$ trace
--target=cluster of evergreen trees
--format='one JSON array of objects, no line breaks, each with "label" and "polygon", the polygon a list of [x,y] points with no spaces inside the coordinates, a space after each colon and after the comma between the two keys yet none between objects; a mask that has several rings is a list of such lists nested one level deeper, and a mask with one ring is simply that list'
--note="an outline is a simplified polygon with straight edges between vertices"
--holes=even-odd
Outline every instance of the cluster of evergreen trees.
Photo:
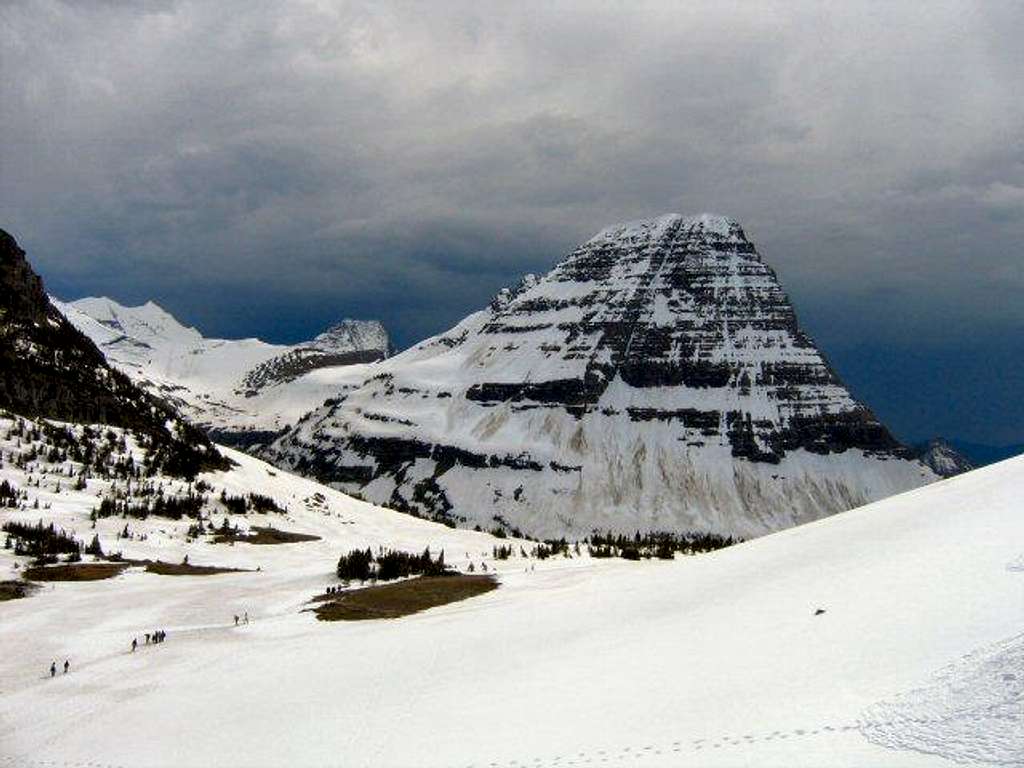
[{"label": "cluster of evergreen trees", "polygon": [[58,529],[52,522],[45,526],[41,520],[35,525],[13,521],[4,522],[1,530],[6,533],[5,548],[13,549],[15,555],[25,555],[35,557],[38,564],[56,562],[58,554],[68,554],[74,559],[79,559],[82,551],[82,544],[76,539],[62,529]]},{"label": "cluster of evergreen trees", "polygon": [[620,557],[624,559],[635,560],[654,558],[673,560],[675,553],[694,554],[713,551],[739,543],[741,539],[709,533],[690,533],[680,534],[669,532],[654,532],[642,534],[638,531],[632,536],[608,532],[604,534],[594,533],[585,540],[589,554],[596,558]]},{"label": "cluster of evergreen trees", "polygon": [[0,484],[0,507],[5,507],[16,508],[19,496],[18,492],[14,486],[5,479]]},{"label": "cluster of evergreen trees", "polygon": [[283,514],[287,511],[276,503],[271,497],[257,493],[249,493],[248,498],[249,506],[254,512],[261,513],[274,513]]},{"label": "cluster of evergreen trees", "polygon": [[142,462],[136,461],[124,431],[87,425],[54,424],[44,419],[34,421],[12,416],[12,423],[6,434],[7,439],[17,441],[20,450],[11,454],[10,462],[19,468],[28,469],[36,462],[55,464],[75,463],[81,475],[106,479],[139,479],[163,474],[192,480],[198,472],[213,469],[226,469],[231,462],[205,445],[205,438],[197,437],[190,426],[178,426],[188,439],[168,439],[163,435],[135,434],[136,439],[143,452]]},{"label": "cluster of evergreen trees", "polygon": [[151,515],[177,520],[184,518],[199,518],[206,500],[206,496],[189,493],[182,495],[166,496],[161,493],[157,494],[151,503],[145,501],[133,503],[129,500],[118,500],[108,497],[102,499],[99,507],[92,512],[92,520],[117,516],[144,519]]},{"label": "cluster of evergreen trees", "polygon": [[337,567],[337,576],[344,580],[357,580],[364,581],[372,579],[385,581],[417,575],[434,576],[445,575],[453,572],[444,564],[444,550],[440,552],[435,560],[428,546],[422,554],[412,554],[395,550],[380,548],[376,554],[369,548],[362,550],[354,550],[340,557]]},{"label": "cluster of evergreen trees", "polygon": [[246,515],[250,510],[259,513],[277,513],[282,514],[287,511],[276,503],[271,497],[257,493],[249,493],[244,496],[233,496],[222,490],[220,497],[221,502],[230,513],[238,515]]},{"label": "cluster of evergreen trees", "polygon": [[69,475],[77,471],[82,477],[88,475],[105,478],[127,478],[140,476],[140,469],[136,464],[123,434],[119,435],[113,430],[103,431],[88,425],[76,427],[52,423],[42,420],[33,423],[16,417],[7,432],[6,439],[17,441],[20,450],[10,456],[11,463],[19,468],[28,469],[36,462],[61,465],[75,463],[78,467],[69,466],[65,469]]}]

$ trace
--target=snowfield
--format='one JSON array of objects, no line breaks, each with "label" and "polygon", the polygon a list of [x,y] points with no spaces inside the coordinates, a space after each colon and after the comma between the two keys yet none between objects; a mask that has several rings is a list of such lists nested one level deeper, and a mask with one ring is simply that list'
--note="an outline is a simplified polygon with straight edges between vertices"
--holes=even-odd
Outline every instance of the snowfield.
[{"label": "snowfield", "polygon": [[[122,544],[126,555],[242,567],[261,571],[204,577],[165,577],[133,570],[108,581],[48,584],[30,598],[0,603],[0,765],[221,766],[621,766],[1024,765],[1024,458],[1010,460],[877,503],[707,555],[634,563],[581,558],[493,563],[489,535],[453,530],[370,506],[230,451],[239,468],[205,477],[215,486],[268,494],[289,507],[287,518],[271,515],[281,528],[323,536],[322,541],[276,546],[186,544],[172,521],[131,522],[147,539]],[[300,608],[333,579],[338,554],[370,543],[417,550],[443,547],[452,564],[497,564],[502,586],[486,595],[397,620],[321,623]],[[48,515],[86,535],[91,489],[53,496]],[[167,643],[130,652],[130,639],[156,627],[168,630]],[[71,659],[71,674],[49,679],[49,663]],[[11,577],[13,557],[0,549],[0,579]],[[121,520],[98,521],[103,543]],[[231,616],[247,610],[253,623],[235,628]],[[2,476],[23,482],[9,466]]]}]

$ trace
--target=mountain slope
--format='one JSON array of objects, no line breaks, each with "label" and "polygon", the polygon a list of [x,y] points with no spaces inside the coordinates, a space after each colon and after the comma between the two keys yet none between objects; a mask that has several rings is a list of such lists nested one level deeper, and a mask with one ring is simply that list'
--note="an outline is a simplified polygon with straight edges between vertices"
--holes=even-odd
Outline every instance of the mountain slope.
[{"label": "mountain slope", "polygon": [[41,279],[33,270],[14,238],[0,229],[0,409],[28,417],[41,417],[79,423],[98,423],[130,429],[149,441],[151,466],[162,465],[172,473],[193,474],[200,469],[224,465],[224,461],[203,434],[182,420],[166,402],[139,389],[123,374],[112,369],[92,341],[73,326],[50,302]]},{"label": "mountain slope", "polygon": [[[1024,647],[1018,607],[1024,580],[1023,459],[1012,460],[837,516],[707,555],[668,562],[542,561],[534,572],[507,566],[497,592],[396,621],[322,624],[299,609],[330,578],[331,554],[368,536],[394,537],[424,547],[423,527],[447,537],[448,552],[471,548],[468,531],[452,531],[397,515],[365,516],[368,507],[329,491],[331,515],[303,511],[313,485],[239,455],[242,486],[296,501],[289,525],[324,536],[323,542],[281,547],[190,545],[195,561],[263,567],[261,572],[188,579],[130,572],[111,582],[61,584],[32,598],[0,604],[0,754],[16,765],[101,763],[132,766],[305,765],[399,766],[516,765],[730,766],[734,765],[939,767],[1024,764]],[[129,653],[129,638],[154,626],[169,630],[167,645]],[[164,543],[154,523],[152,539],[126,546],[181,556],[181,542]],[[72,674],[50,681],[43,672],[52,658],[72,660]],[[246,610],[252,625],[234,629],[230,613]]]},{"label": "mountain slope", "polygon": [[935,480],[935,475],[907,453],[867,408],[855,401],[797,323],[793,309],[775,277],[737,223],[724,217],[669,215],[607,229],[588,241],[542,278],[531,276],[452,329],[366,371],[352,371],[337,395],[262,453],[268,459],[384,505],[435,518],[491,527],[498,523],[542,535],[586,535],[594,529],[697,530],[752,536],[807,521]]},{"label": "mountain slope", "polygon": [[226,340],[204,338],[196,329],[184,326],[153,302],[137,307],[125,307],[107,298],[88,298],[66,303],[53,300],[77,328],[90,337],[112,363],[140,385],[174,402],[194,423],[216,434],[219,439],[243,443],[263,440],[318,405],[334,392],[332,378],[340,368],[377,361],[389,355],[390,344],[386,331],[377,321],[343,320],[310,341],[290,346],[270,344],[257,339]]}]

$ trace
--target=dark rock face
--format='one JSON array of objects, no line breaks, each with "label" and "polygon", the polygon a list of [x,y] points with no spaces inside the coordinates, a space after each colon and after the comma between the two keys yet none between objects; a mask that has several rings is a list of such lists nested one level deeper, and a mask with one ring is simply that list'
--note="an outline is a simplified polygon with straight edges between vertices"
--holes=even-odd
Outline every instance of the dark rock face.
[{"label": "dark rock face", "polygon": [[247,397],[253,397],[266,387],[290,382],[312,371],[324,368],[377,362],[386,358],[391,352],[391,344],[387,332],[379,322],[350,320],[346,319],[334,325],[311,341],[296,347],[255,367],[242,377],[241,388]]},{"label": "dark rock face", "polygon": [[264,388],[275,384],[288,383],[310,372],[321,368],[377,362],[384,358],[379,352],[372,350],[363,350],[333,353],[326,353],[319,350],[302,348],[290,351],[280,356],[259,365],[244,376],[242,386],[247,396],[252,397]]},{"label": "dark rock face", "polygon": [[127,428],[149,437],[153,442],[153,453],[171,474],[193,474],[200,469],[222,467],[226,462],[203,435],[179,419],[168,404],[140,390],[124,375],[110,368],[94,343],[71,325],[49,300],[40,277],[34,272],[13,236],[0,229],[0,408],[31,418],[41,417],[79,423],[95,423]]},{"label": "dark rock face", "polygon": [[[543,333],[558,339],[534,350],[586,362],[581,376],[571,379],[518,383],[484,382],[471,386],[466,397],[483,401],[532,401],[545,404],[594,405],[617,376],[632,388],[763,389],[790,416],[788,425],[751,417],[751,413],[735,409],[724,414],[734,455],[757,461],[777,462],[787,451],[802,448],[823,454],[853,448],[886,452],[900,451],[900,445],[865,407],[853,404],[841,414],[821,414],[830,403],[828,388],[842,388],[838,377],[798,326],[796,316],[773,271],[763,263],[738,224],[720,219],[711,226],[679,217],[665,224],[622,230],[621,236],[597,238],[578,249],[544,279],[551,284],[548,294],[510,300],[481,331],[481,336]],[[535,323],[538,315],[575,313],[573,322],[552,325]],[[559,295],[559,284],[596,285],[594,290]],[[646,409],[643,418],[662,418],[662,410]],[[718,411],[705,413],[704,421],[723,417]]]},{"label": "dark rock face", "polygon": [[469,523],[501,518],[534,533],[588,533],[591,527],[697,529],[751,535],[835,512],[932,479],[866,407],[854,400],[799,325],[787,296],[738,223],[721,217],[672,215],[608,229],[584,244],[542,278],[529,276],[452,330],[381,364],[381,372],[311,415],[264,454],[369,498],[427,515]]}]

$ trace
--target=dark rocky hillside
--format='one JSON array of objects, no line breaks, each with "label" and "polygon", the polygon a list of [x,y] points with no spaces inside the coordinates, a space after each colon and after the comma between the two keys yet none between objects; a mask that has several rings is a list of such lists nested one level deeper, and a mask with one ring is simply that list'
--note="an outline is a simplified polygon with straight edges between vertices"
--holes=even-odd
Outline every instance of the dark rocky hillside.
[{"label": "dark rocky hillside", "polygon": [[80,332],[51,304],[40,277],[33,270],[21,248],[10,234],[0,229],[0,408],[30,418],[44,418],[79,423],[96,423],[130,429],[147,442],[150,464],[170,474],[193,475],[199,471],[226,466],[227,462],[202,433],[189,425],[165,402],[139,389],[123,374],[111,368],[93,342]]}]

